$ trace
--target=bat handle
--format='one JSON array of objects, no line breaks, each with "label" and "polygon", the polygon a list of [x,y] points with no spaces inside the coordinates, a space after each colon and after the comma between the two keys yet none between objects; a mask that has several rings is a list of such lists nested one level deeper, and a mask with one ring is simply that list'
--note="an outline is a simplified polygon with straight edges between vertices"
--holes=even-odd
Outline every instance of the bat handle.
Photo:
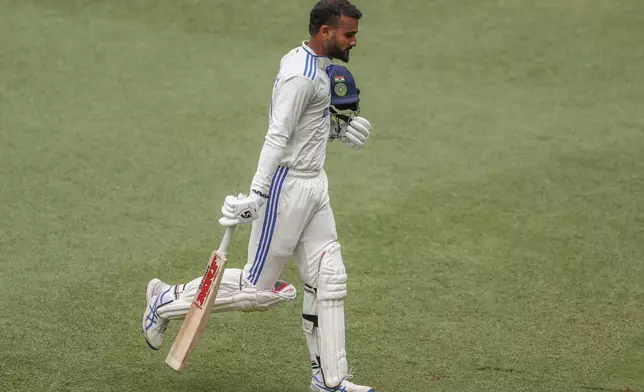
[{"label": "bat handle", "polygon": [[226,230],[218,250],[217,249],[217,253],[224,257],[227,255],[227,250],[230,245],[232,241],[233,234],[235,230],[236,226],[227,226]]}]

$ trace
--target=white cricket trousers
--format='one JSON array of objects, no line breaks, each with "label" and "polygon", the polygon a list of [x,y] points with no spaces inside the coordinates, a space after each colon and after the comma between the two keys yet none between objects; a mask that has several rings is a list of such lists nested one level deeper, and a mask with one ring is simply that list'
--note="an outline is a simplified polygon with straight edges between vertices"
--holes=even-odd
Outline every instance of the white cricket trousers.
[{"label": "white cricket trousers", "polygon": [[258,289],[273,289],[288,258],[293,254],[302,280],[311,287],[316,287],[321,258],[324,252],[337,242],[337,234],[334,216],[329,201],[327,176],[324,170],[317,172],[299,172],[280,165],[274,174],[267,201],[260,211],[260,217],[253,222],[248,248],[248,260],[244,270],[244,277]]}]

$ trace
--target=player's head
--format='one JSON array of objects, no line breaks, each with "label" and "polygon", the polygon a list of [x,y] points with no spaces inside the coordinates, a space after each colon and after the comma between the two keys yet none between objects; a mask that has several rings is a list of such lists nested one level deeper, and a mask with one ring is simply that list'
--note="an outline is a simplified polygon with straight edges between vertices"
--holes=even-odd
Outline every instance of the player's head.
[{"label": "player's head", "polygon": [[326,56],[332,59],[336,58],[345,62],[349,62],[349,53],[352,48],[356,46],[356,35],[358,32],[358,23],[363,14],[348,0],[320,0],[313,8],[310,14],[309,31],[312,38],[319,40],[324,47]]},{"label": "player's head", "polygon": [[357,87],[354,77],[346,67],[336,64],[332,64],[327,69],[327,73],[330,79],[331,95],[331,102],[330,113],[336,118],[336,122],[342,121],[347,122],[350,118],[359,114],[360,91]]}]

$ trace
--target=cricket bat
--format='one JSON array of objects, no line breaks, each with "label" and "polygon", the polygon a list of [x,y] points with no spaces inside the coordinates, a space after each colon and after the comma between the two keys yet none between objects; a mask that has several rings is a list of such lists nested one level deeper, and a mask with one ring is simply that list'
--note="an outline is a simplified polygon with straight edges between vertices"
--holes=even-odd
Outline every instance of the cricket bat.
[{"label": "cricket bat", "polygon": [[182,372],[185,368],[188,360],[198,343],[205,330],[208,321],[210,317],[215,300],[227,261],[227,250],[231,242],[235,226],[226,227],[226,231],[218,249],[212,252],[209,262],[200,285],[196,296],[184,320],[169,352],[165,361],[171,368],[178,372]]}]

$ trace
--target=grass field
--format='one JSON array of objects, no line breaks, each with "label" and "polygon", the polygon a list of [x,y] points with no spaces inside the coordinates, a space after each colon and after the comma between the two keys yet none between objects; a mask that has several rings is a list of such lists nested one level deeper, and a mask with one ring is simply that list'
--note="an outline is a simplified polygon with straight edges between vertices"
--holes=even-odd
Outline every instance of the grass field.
[{"label": "grass field", "polygon": [[[637,0],[355,0],[365,14],[350,66],[361,86],[363,115],[373,123],[373,137],[365,151],[353,151],[338,143],[330,144],[327,162],[331,195],[351,284],[347,302],[348,354],[358,382],[372,385],[380,392],[417,391],[644,391],[644,45],[644,2]],[[272,81],[282,55],[305,39],[311,1],[131,0],[0,0],[0,391],[305,391],[310,379],[308,356],[300,326],[301,299],[268,313],[216,316],[184,374],[175,374],[163,363],[168,347],[152,353],[139,335],[145,285],[154,276],[177,283],[197,277],[224,230],[215,224],[224,195],[248,189],[265,131]],[[243,267],[249,227],[241,227],[232,246],[230,266]],[[302,288],[293,262],[282,276]]]}]

